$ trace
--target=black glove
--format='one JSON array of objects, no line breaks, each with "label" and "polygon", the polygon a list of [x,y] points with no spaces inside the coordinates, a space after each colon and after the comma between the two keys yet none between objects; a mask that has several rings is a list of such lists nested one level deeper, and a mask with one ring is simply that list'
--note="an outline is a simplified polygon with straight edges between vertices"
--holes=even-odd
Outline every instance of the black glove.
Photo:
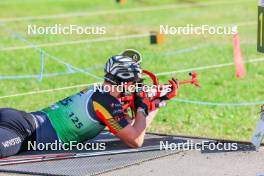
[{"label": "black glove", "polygon": [[139,108],[140,108],[144,109],[146,117],[149,113],[149,111],[148,104],[149,100],[148,97],[142,97],[138,94],[135,94],[134,101],[135,106],[136,110]]}]

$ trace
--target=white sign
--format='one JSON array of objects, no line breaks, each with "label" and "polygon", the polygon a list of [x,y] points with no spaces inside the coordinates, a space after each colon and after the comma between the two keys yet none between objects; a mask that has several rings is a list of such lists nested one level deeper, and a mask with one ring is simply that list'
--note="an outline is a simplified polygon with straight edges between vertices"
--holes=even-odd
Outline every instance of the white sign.
[{"label": "white sign", "polygon": [[253,145],[258,149],[260,147],[262,140],[264,136],[264,112],[263,110],[264,106],[262,106],[262,111],[260,115],[260,119],[257,124],[256,127],[254,134],[253,132],[252,141]]}]

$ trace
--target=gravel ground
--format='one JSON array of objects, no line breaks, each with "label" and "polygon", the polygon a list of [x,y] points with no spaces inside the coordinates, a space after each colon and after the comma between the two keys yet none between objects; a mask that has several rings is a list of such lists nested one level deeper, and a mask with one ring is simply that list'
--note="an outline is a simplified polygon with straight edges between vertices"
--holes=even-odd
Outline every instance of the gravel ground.
[{"label": "gravel ground", "polygon": [[118,175],[127,176],[131,175],[136,176],[155,176],[166,175],[172,176],[176,175],[183,176],[204,176],[208,175],[219,176],[264,176],[264,148],[262,148],[257,152],[240,152],[226,153],[202,154],[198,151],[186,151],[180,154],[170,156],[163,158],[141,163],[142,164],[135,165],[111,172],[102,175],[104,176],[109,176]]}]

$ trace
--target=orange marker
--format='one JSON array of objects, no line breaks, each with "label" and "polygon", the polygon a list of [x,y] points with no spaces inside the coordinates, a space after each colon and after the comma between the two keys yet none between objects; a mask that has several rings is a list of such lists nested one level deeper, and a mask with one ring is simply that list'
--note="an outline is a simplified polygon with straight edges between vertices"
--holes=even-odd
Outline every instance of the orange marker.
[{"label": "orange marker", "polygon": [[243,59],[240,47],[240,43],[239,39],[238,32],[236,32],[233,37],[234,53],[234,62],[236,70],[236,74],[235,74],[237,78],[242,78],[246,76],[246,72]]}]

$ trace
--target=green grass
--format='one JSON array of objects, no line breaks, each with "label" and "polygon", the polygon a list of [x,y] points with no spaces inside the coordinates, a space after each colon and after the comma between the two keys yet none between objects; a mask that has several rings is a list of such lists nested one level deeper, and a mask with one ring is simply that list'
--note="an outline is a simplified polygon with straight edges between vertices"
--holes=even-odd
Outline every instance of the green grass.
[{"label": "green grass", "polygon": [[[13,17],[49,15],[59,13],[92,12],[164,5],[169,4],[189,4],[194,6],[181,8],[143,12],[76,17],[72,17],[60,19],[34,20],[14,22],[6,22],[6,26],[12,29],[34,43],[39,44],[53,42],[57,42],[122,35],[147,33],[154,30],[159,30],[160,25],[184,26],[188,24],[200,25],[205,24],[211,25],[256,22],[257,5],[253,2],[243,1],[226,5],[222,4],[206,6],[196,6],[196,2],[213,2],[208,0],[201,1],[167,0],[128,0],[127,4],[120,6],[112,0],[107,1],[103,0],[90,1],[84,0],[61,0],[57,1],[45,0],[4,0],[0,2],[0,20]],[[108,57],[128,48],[134,48],[142,52],[144,58],[143,67],[156,73],[233,62],[233,55],[232,36],[203,35],[177,35],[175,36],[166,36],[164,45],[149,45],[149,38],[134,39],[96,43],[84,43],[76,45],[68,45],[43,48],[49,53],[79,68],[92,67],[88,70],[99,76],[103,76],[102,66]],[[230,139],[250,140],[252,131],[258,118],[259,106],[227,107],[220,107],[179,103],[172,101],[166,108],[162,108],[149,130],[157,132],[188,135],[218,137]],[[248,74],[246,78],[239,80],[234,77],[234,66],[198,71],[201,89],[197,89],[191,86],[182,87],[178,98],[191,100],[211,102],[251,102],[264,100],[263,96],[264,78],[264,62],[246,64]],[[38,79],[0,80],[0,96],[33,91],[97,82],[95,79],[80,73],[47,78],[40,82]],[[26,50],[0,51],[0,75],[23,75],[40,74],[40,53],[31,48]],[[27,27],[30,23],[42,26],[47,26],[57,24],[70,25],[68,24],[85,25],[95,24],[107,26],[107,34],[103,36],[71,35],[61,35],[27,36]],[[69,95],[76,93],[79,88],[68,90],[32,95],[0,99],[0,107],[12,107],[29,111],[37,110],[47,106]],[[255,24],[239,26],[241,46],[245,60],[263,57],[256,51],[256,36],[257,30]],[[0,48],[19,46],[27,45],[13,36],[0,27]],[[46,57],[45,62],[45,73],[63,72],[67,68]],[[176,54],[168,54],[174,51],[194,46],[204,46],[201,48],[188,53]],[[162,82],[166,82],[172,76],[182,79],[188,78],[187,72],[160,77]]]}]

